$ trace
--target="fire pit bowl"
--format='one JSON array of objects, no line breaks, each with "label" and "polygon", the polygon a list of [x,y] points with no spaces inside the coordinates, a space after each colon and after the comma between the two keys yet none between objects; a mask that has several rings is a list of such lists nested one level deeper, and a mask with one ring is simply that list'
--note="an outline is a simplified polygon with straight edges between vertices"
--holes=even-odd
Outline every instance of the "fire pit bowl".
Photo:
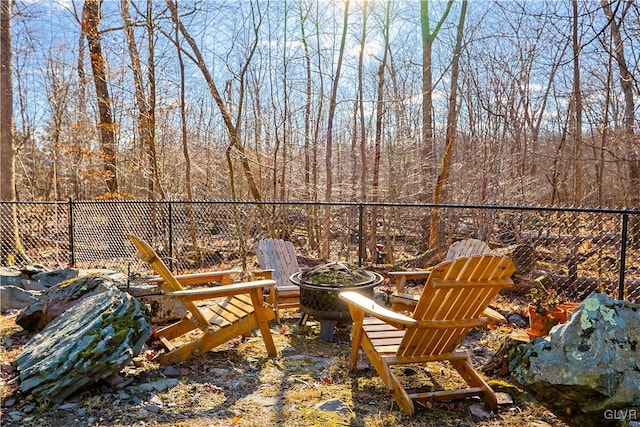
[{"label": "fire pit bowl", "polygon": [[356,291],[368,296],[372,296],[374,287],[380,285],[383,281],[383,277],[377,273],[359,268],[352,269],[340,262],[332,262],[315,267],[307,271],[294,273],[290,277],[290,281],[300,287],[300,310],[305,314],[304,318],[312,315],[321,325],[319,340],[333,341],[334,328],[340,323],[351,323],[351,318],[347,304],[337,296],[341,291]]}]

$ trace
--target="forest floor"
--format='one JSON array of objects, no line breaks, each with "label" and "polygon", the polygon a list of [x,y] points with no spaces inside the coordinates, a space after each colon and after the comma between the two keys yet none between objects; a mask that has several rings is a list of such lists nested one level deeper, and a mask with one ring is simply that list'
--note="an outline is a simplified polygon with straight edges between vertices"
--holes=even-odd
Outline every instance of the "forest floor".
[{"label": "forest floor", "polygon": [[[286,311],[280,323],[272,322],[272,332],[279,354],[274,358],[268,358],[260,336],[234,340],[186,363],[172,366],[161,366],[147,359],[145,350],[117,376],[74,395],[61,403],[39,402],[18,392],[17,372],[11,363],[24,347],[30,336],[14,323],[15,315],[0,316],[0,389],[2,426],[210,426],[524,426],[566,426],[562,422],[508,378],[487,378],[502,402],[497,413],[488,412],[481,401],[475,398],[452,402],[434,403],[431,408],[418,407],[416,417],[409,417],[398,408],[364,355],[359,359],[357,370],[349,373],[350,338],[348,330],[337,329],[333,342],[318,341],[319,325],[313,321],[303,327],[298,326],[299,314]],[[512,329],[503,327],[496,329],[474,329],[466,337],[461,346],[471,350],[476,368],[488,362]],[[397,374],[409,384],[427,389],[455,387],[458,378],[447,365],[431,364],[425,367],[405,368]],[[493,307],[509,312],[517,312],[522,309],[500,296]]]}]

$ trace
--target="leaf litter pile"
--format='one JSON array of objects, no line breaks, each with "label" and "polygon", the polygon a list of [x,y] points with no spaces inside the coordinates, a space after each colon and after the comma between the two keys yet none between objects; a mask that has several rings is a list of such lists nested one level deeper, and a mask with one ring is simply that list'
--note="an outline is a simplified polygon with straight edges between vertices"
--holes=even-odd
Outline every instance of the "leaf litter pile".
[{"label": "leaf litter pile", "polygon": [[[62,403],[41,402],[20,394],[16,377],[18,373],[11,363],[28,342],[29,335],[15,324],[15,315],[0,316],[0,389],[2,426],[211,426],[508,426],[564,426],[557,418],[506,378],[486,378],[500,397],[501,404],[498,413],[487,412],[479,398],[450,402],[434,402],[429,408],[419,407],[416,416],[411,418],[399,410],[377,374],[362,354],[356,372],[349,372],[350,334],[349,328],[339,328],[334,335],[334,342],[318,341],[320,325],[312,321],[303,327],[298,325],[299,312],[284,312],[280,325],[273,320],[271,328],[279,356],[269,359],[260,336],[236,339],[190,361],[177,365],[161,366],[148,359],[146,349],[118,375],[72,396]],[[457,374],[444,363],[400,368],[397,372],[409,391],[453,388],[459,385]],[[476,368],[487,362],[511,329],[473,329],[461,344],[472,353]]]}]

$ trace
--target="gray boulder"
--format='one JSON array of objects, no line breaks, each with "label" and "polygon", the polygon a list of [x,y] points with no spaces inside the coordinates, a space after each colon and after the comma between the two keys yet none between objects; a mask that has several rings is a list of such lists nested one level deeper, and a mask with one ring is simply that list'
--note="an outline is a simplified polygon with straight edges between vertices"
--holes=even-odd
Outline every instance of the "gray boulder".
[{"label": "gray boulder", "polygon": [[91,296],[122,285],[121,283],[113,281],[110,276],[99,273],[83,276],[81,277],[68,280],[51,287],[44,291],[37,300],[23,308],[16,318],[16,323],[20,326],[29,331],[34,331],[42,329],[51,321],[59,316],[74,305]]},{"label": "gray boulder", "polygon": [[40,292],[26,290],[18,286],[10,285],[4,286],[4,285],[0,287],[0,309],[2,313],[4,313],[9,310],[20,309],[31,304],[37,303]]},{"label": "gray boulder", "polygon": [[39,294],[44,289],[37,281],[32,279],[32,276],[45,270],[40,266],[30,266],[20,269],[13,267],[0,266],[0,301],[1,305],[0,309],[2,313],[12,310],[18,310],[34,302]]},{"label": "gray boulder", "polygon": [[127,280],[127,277],[124,273],[107,269],[85,269],[66,268],[54,270],[37,272],[39,273],[33,275],[31,279],[37,281],[42,287],[49,288],[72,279],[79,278],[96,274],[102,274],[110,277],[112,281],[125,285]]},{"label": "gray boulder", "polygon": [[571,425],[590,426],[617,425],[621,422],[633,421],[632,416],[640,416],[640,306],[628,302],[615,300],[605,295],[594,293],[587,298],[570,317],[567,323],[554,327],[548,337],[535,339],[521,346],[521,353],[510,362],[509,369],[513,378],[538,400]]},{"label": "gray boulder", "polygon": [[72,268],[66,268],[62,269],[47,271],[43,271],[33,275],[32,280],[38,281],[42,285],[47,288],[49,288],[65,281],[79,277],[79,270]]},{"label": "gray boulder", "polygon": [[20,286],[22,281],[26,276],[18,269],[14,267],[8,267],[0,266],[0,285],[9,286],[7,285],[16,286]]},{"label": "gray boulder", "polygon": [[144,343],[151,335],[151,330],[144,307],[133,297],[117,289],[109,288],[103,292],[90,296],[66,311],[50,323],[27,343],[25,350],[14,361],[20,376],[20,390],[33,396],[35,400],[59,402],[80,389],[86,387],[117,373],[133,359],[141,350]]},{"label": "gray boulder", "polygon": [[182,302],[175,298],[168,295],[163,294],[160,288],[157,284],[149,283],[143,279],[121,290],[125,290],[147,306],[149,312],[151,324],[161,325],[181,319],[185,315],[187,311]]}]

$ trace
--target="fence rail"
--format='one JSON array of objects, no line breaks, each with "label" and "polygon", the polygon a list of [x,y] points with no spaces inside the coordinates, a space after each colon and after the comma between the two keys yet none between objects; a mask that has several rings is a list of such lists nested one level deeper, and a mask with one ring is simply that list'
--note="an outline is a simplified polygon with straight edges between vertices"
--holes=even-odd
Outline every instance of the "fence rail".
[{"label": "fence rail", "polygon": [[221,262],[240,264],[243,254],[253,253],[253,243],[263,237],[279,237],[292,241],[301,257],[319,258],[321,253],[329,253],[331,259],[355,264],[372,263],[394,264],[394,268],[410,262],[425,254],[431,211],[438,208],[438,248],[445,248],[454,241],[463,238],[477,238],[487,241],[494,250],[520,257],[520,264],[528,263],[526,271],[518,280],[530,280],[541,275],[546,276],[557,289],[574,298],[583,298],[595,289],[618,298],[640,303],[640,236],[630,231],[640,223],[640,211],[628,210],[539,207],[370,203],[186,201],[68,201],[64,202],[0,202],[15,209],[16,224],[8,214],[0,217],[0,229],[17,228],[26,253],[32,261],[49,267],[64,266],[142,271],[147,268],[132,257],[134,249],[126,237],[127,232],[139,235],[150,243],[167,259],[174,270],[180,271],[210,268]]}]

